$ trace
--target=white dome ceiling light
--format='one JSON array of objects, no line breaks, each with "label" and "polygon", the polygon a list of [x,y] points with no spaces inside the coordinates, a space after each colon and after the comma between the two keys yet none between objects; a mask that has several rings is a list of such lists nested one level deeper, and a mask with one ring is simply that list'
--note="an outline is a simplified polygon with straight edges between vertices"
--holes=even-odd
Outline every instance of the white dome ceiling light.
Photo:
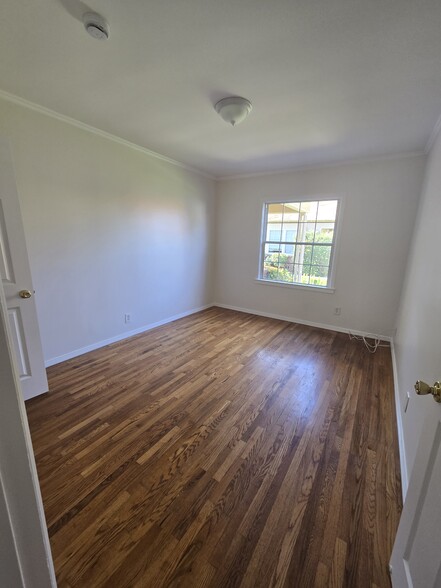
[{"label": "white dome ceiling light", "polygon": [[87,12],[83,16],[83,21],[86,31],[94,38],[98,40],[107,40],[109,37],[109,25],[103,17],[96,13]]},{"label": "white dome ceiling light", "polygon": [[235,96],[237,97],[227,97],[217,102],[214,107],[217,112],[223,119],[225,121],[233,126],[243,121],[252,110],[252,105],[250,101],[244,98]]}]

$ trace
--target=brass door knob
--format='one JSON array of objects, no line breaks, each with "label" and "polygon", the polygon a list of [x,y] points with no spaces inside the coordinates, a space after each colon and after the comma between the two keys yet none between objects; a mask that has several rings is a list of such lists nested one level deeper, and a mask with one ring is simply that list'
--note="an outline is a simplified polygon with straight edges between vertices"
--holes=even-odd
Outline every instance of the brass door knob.
[{"label": "brass door knob", "polygon": [[31,297],[32,295],[31,291],[29,290],[22,290],[20,291],[19,292],[19,296],[24,299],[27,299]]},{"label": "brass door knob", "polygon": [[415,390],[418,395],[423,395],[432,394],[435,401],[441,404],[441,384],[439,381],[435,382],[433,386],[430,386],[425,382],[418,380],[415,385]]}]

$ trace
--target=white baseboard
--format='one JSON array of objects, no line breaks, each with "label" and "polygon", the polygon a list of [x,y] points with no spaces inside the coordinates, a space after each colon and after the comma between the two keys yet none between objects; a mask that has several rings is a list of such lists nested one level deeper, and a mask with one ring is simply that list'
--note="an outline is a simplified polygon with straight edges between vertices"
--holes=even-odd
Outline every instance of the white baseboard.
[{"label": "white baseboard", "polygon": [[391,341],[391,337],[369,333],[353,329],[342,328],[337,326],[318,323],[271,313],[262,312],[257,310],[240,307],[215,302],[177,314],[157,322],[142,326],[131,331],[125,332],[115,336],[72,351],[62,355],[45,360],[45,368],[49,367],[108,345],[147,331],[160,326],[201,311],[216,306],[222,308],[263,316],[280,320],[302,324],[339,332],[350,333],[356,335],[377,338],[386,341]]},{"label": "white baseboard", "polygon": [[92,351],[105,346],[128,338],[182,318],[209,308],[213,306],[213,304],[209,304],[186,311],[172,316],[157,322],[140,327],[131,331],[125,332],[115,336],[72,351],[62,355],[51,358],[45,361],[45,366],[46,368]]},{"label": "white baseboard", "polygon": [[316,327],[328,330],[372,338],[377,338],[383,341],[391,342],[392,338],[388,336],[370,333],[354,329],[340,327],[333,325],[324,324],[291,317],[284,316],[272,313],[264,312],[253,309],[233,306],[215,302],[212,306],[223,308],[270,318]]},{"label": "white baseboard", "polygon": [[398,434],[403,500],[407,492],[408,484],[408,477],[405,453],[403,427],[401,415],[396,362],[393,338],[382,335],[379,335],[353,329],[343,328],[337,326],[314,322],[261,311],[214,302],[212,303],[177,314],[157,322],[149,324],[131,331],[123,333],[108,339],[100,341],[95,343],[62,355],[50,359],[45,362],[45,367],[49,367],[105,346],[122,340],[196,313],[212,307],[218,307],[246,313],[320,328],[328,330],[381,339],[391,343],[391,350],[395,396],[396,415]]},{"label": "white baseboard", "polygon": [[402,489],[403,501],[404,502],[407,493],[408,485],[408,474],[405,450],[403,424],[402,421],[400,397],[398,383],[398,377],[394,343],[392,339],[391,346],[391,351],[393,371],[395,398],[395,406],[398,435],[400,462]]}]

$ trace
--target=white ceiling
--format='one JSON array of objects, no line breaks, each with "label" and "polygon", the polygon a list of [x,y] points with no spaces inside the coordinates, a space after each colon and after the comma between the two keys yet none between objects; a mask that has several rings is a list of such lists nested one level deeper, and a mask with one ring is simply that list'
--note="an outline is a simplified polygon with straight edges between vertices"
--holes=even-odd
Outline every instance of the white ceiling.
[{"label": "white ceiling", "polygon": [[[1,89],[219,177],[281,169],[297,166],[423,150],[441,110],[441,0],[131,0],[95,0],[88,6],[76,0],[0,0],[0,85]],[[254,107],[248,119],[235,129],[225,124],[213,109],[214,102],[227,95],[241,95],[251,100]],[[86,34],[80,20],[82,13],[92,10],[99,12],[110,22],[111,34],[108,42],[96,41]]]}]

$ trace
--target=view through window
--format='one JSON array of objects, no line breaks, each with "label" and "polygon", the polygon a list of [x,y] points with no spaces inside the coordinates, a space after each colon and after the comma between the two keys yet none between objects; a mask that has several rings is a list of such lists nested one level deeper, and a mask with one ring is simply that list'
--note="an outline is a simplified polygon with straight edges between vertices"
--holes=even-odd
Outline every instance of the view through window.
[{"label": "view through window", "polygon": [[335,237],[335,229],[338,205],[338,200],[316,200],[314,201],[271,203],[265,204],[260,278],[265,280],[322,287],[329,287]]}]

